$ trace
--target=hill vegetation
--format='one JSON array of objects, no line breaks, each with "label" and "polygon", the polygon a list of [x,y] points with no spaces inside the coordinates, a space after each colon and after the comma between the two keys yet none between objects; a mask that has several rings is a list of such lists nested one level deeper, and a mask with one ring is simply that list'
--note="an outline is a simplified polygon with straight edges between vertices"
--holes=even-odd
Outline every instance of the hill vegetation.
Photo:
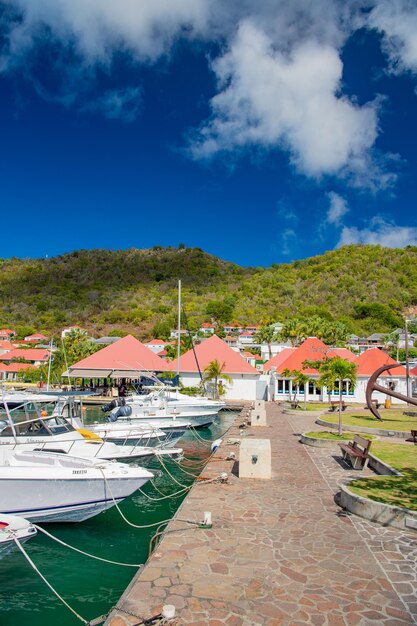
[{"label": "hill vegetation", "polygon": [[0,259],[1,327],[11,327],[23,335],[36,330],[46,334],[57,333],[65,326],[78,324],[95,335],[132,333],[143,341],[154,336],[166,337],[170,329],[176,327],[177,281],[182,279],[183,299],[190,328],[197,329],[203,321],[254,323],[266,324],[272,321],[285,321],[293,317],[319,316],[328,320],[345,322],[352,332],[362,335],[374,332],[388,332],[403,325],[403,314],[408,308],[417,306],[417,248],[387,249],[376,246],[346,246],[319,256],[264,268],[243,268],[208,254],[197,248],[186,248],[180,245],[178,249],[156,247],[148,250],[130,249],[125,251],[83,250],[47,259]]}]

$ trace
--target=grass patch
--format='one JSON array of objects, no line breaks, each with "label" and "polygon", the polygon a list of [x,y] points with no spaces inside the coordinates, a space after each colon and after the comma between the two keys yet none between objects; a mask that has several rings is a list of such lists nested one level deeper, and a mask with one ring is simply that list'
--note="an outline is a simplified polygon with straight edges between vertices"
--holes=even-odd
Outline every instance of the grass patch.
[{"label": "grass patch", "polygon": [[417,511],[417,446],[376,441],[371,446],[371,453],[401,472],[404,476],[381,476],[369,478],[364,478],[353,481],[349,484],[349,490],[361,496],[390,505]]},{"label": "grass patch", "polygon": [[[340,436],[334,431],[312,431],[304,434],[307,436],[317,439],[331,440],[340,441],[352,440],[354,433],[350,432],[345,432]],[[374,435],[357,433],[364,438],[371,440],[375,439]]]},{"label": "grass patch", "polygon": [[[404,412],[408,409],[393,409],[387,410],[383,409],[380,412],[383,422],[377,420],[369,411],[345,413],[342,413],[342,423],[346,426],[361,428],[373,428],[391,431],[399,431],[410,432],[411,429],[417,429],[417,417],[413,416],[407,416]],[[331,423],[338,424],[339,415],[337,411],[325,416],[325,420]]]}]

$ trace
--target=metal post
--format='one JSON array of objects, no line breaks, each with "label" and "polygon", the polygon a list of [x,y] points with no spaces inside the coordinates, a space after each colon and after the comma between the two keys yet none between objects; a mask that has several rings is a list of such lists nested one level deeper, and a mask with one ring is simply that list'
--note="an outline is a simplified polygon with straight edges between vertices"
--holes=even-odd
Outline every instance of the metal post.
[{"label": "metal post", "polygon": [[405,319],[405,346],[406,368],[406,394],[409,398],[410,396],[409,383],[409,357],[408,336],[408,324],[410,320],[409,319]]}]

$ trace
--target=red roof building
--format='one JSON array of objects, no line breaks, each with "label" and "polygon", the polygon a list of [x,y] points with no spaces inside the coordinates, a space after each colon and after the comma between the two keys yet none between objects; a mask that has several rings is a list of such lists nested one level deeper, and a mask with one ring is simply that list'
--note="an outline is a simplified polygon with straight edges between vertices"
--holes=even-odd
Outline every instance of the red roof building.
[{"label": "red roof building", "polygon": [[[258,371],[252,366],[237,352],[229,347],[222,339],[215,335],[213,335],[195,347],[196,358],[192,349],[181,356],[179,372],[198,372],[196,357],[197,357],[201,372],[211,361],[216,360],[225,364],[223,371],[227,374],[258,374]],[[171,367],[175,372],[177,369],[177,361],[171,363]]]},{"label": "red roof building", "polygon": [[30,349],[20,348],[16,348],[4,354],[0,355],[0,360],[4,362],[9,362],[18,359],[22,359],[33,364],[40,364],[48,362],[50,357],[50,353],[48,350],[44,349],[28,348]]},{"label": "red roof building", "polygon": [[[378,348],[372,348],[367,350],[357,357],[356,357],[355,362],[357,365],[357,376],[365,376],[369,377],[371,375],[381,366],[391,364],[396,364],[397,362],[387,354]],[[399,366],[381,373],[382,377],[390,376],[399,377],[406,377],[406,370],[403,366]]]},{"label": "red roof building", "polygon": [[10,342],[5,340],[5,341],[0,340],[0,355],[7,353],[14,349],[14,345]]},{"label": "red roof building", "polygon": [[277,354],[271,359],[269,361],[265,362],[263,366],[263,370],[266,374],[268,372],[273,368],[275,368],[275,371],[281,371],[280,367],[283,362],[288,358],[289,358],[290,354],[297,349],[289,347],[283,350]]},{"label": "red roof building", "polygon": [[129,335],[105,347],[75,364],[71,365],[68,371],[70,375],[74,377],[97,378],[105,378],[110,376],[114,378],[138,378],[142,372],[163,372],[170,369],[168,364],[133,336]]},{"label": "red roof building", "polygon": [[36,343],[49,340],[47,339],[49,338],[40,333],[35,333],[37,334],[28,335],[30,336],[25,337],[25,342],[32,343]]}]

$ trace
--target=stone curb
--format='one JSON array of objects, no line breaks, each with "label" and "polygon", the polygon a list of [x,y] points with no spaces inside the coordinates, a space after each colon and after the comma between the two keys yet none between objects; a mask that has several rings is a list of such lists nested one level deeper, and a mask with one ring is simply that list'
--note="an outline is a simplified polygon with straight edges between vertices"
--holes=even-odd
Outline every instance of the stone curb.
[{"label": "stone curb", "polygon": [[[379,435],[385,437],[396,437],[405,439],[410,436],[409,432],[403,431],[390,431],[378,428],[356,427],[343,424],[343,431],[356,432],[359,430],[364,433],[370,434],[374,434]],[[317,419],[315,423],[319,425],[327,427],[333,429],[337,429],[339,425],[321,419]]]},{"label": "stone curb", "polygon": [[417,512],[371,500],[353,493],[349,489],[347,485],[340,484],[340,496],[338,504],[343,508],[352,513],[370,521],[375,522],[384,526],[391,526],[403,530],[417,530]]}]

